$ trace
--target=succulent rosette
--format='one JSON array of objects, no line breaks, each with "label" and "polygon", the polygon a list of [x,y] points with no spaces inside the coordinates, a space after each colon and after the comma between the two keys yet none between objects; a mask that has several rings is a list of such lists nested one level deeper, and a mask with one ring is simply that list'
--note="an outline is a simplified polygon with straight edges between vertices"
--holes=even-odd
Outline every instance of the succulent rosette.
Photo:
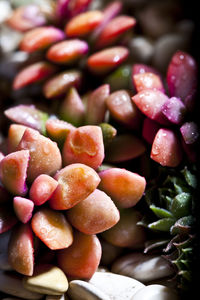
[{"label": "succulent rosette", "polygon": [[0,265],[2,281],[21,285],[21,294],[13,289],[9,290],[0,285],[0,291],[25,299],[41,299],[45,294],[60,297],[66,295],[77,300],[77,293],[85,292],[85,298],[108,299],[109,292],[96,283],[95,276],[101,276],[98,267],[103,265],[110,272],[126,276],[137,281],[139,291],[129,295],[127,299],[143,299],[149,292],[177,299],[191,284],[196,237],[194,212],[197,188],[197,152],[199,140],[198,124],[194,117],[197,95],[197,62],[191,54],[181,47],[173,52],[164,71],[145,61],[137,61],[137,55],[132,55],[132,47],[137,50],[137,25],[140,13],[135,18],[121,1],[100,3],[98,10],[92,0],[60,0],[48,2],[47,6],[40,4],[22,5],[13,10],[6,22],[9,27],[22,34],[17,50],[27,54],[22,66],[12,78],[12,92],[29,98],[17,103],[7,104],[4,113],[5,133],[1,143],[0,162],[0,245],[5,244],[0,253]]}]

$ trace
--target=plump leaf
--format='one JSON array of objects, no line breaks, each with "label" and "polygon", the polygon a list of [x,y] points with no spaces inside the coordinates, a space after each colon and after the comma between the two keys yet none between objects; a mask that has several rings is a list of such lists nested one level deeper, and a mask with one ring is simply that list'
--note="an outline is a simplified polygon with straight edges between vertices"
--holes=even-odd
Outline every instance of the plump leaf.
[{"label": "plump leaf", "polygon": [[104,82],[109,84],[112,92],[121,89],[132,89],[131,74],[131,66],[127,64],[126,64],[124,65],[123,65],[118,68],[117,69],[107,76]]},{"label": "plump leaf", "polygon": [[181,233],[188,233],[191,229],[191,228],[194,224],[195,220],[193,216],[189,215],[190,216],[186,216],[181,218],[177,220],[175,224],[171,227],[170,232],[173,235]]},{"label": "plump leaf", "polygon": [[172,213],[169,211],[165,209],[160,207],[156,207],[155,205],[150,205],[150,209],[154,212],[157,217],[162,218],[169,218],[173,217]]},{"label": "plump leaf", "polygon": [[173,224],[174,224],[175,220],[174,218],[164,218],[149,224],[148,227],[149,228],[155,230],[161,231],[168,232]]},{"label": "plump leaf", "polygon": [[104,146],[106,147],[113,139],[116,135],[117,134],[117,130],[111,125],[107,123],[102,123],[98,126],[100,126],[102,131],[103,137]]},{"label": "plump leaf", "polygon": [[192,194],[183,192],[183,193],[178,194],[173,200],[172,204],[171,209],[172,214],[177,218],[183,217],[188,215],[190,213],[191,203],[191,195]]},{"label": "plump leaf", "polygon": [[25,105],[21,104],[23,105],[18,105],[5,110],[4,114],[5,114],[7,118],[14,122],[30,127],[39,131],[43,134],[47,133],[46,132],[45,123],[49,117],[48,114],[38,109],[33,105]]},{"label": "plump leaf", "polygon": [[187,166],[186,165],[184,169],[183,169],[181,173],[183,174],[186,181],[188,185],[195,189],[197,186],[197,179],[195,175],[191,173]]}]

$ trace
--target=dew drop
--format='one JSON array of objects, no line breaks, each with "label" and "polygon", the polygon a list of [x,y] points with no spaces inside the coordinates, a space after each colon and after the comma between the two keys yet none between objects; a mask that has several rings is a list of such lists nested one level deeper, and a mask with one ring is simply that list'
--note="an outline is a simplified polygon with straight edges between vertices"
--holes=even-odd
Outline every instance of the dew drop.
[{"label": "dew drop", "polygon": [[156,146],[152,148],[152,153],[154,156],[159,154],[159,150],[158,146]]},{"label": "dew drop", "polygon": [[45,234],[43,235],[47,234],[47,232],[46,228],[43,228],[40,230],[41,234]]},{"label": "dew drop", "polygon": [[42,148],[43,149],[43,153],[46,155],[48,155],[50,152],[50,150],[47,144],[44,144]]}]

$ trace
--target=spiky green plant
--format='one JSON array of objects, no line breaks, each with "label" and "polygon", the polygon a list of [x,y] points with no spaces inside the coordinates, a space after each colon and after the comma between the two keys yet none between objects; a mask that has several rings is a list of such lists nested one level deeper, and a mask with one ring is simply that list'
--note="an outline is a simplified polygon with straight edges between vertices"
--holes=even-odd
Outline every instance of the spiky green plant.
[{"label": "spiky green plant", "polygon": [[160,167],[159,168],[158,176],[151,181],[146,191],[145,198],[148,208],[145,216],[139,224],[146,227],[155,234],[154,238],[147,243],[144,251],[148,252],[157,250],[170,260],[176,271],[177,287],[183,291],[188,290],[192,281],[192,275],[193,265],[195,261],[195,246],[197,241],[195,227],[196,223],[195,212],[196,207],[195,202],[197,191],[197,172],[195,166],[184,166],[181,170],[171,169]]}]

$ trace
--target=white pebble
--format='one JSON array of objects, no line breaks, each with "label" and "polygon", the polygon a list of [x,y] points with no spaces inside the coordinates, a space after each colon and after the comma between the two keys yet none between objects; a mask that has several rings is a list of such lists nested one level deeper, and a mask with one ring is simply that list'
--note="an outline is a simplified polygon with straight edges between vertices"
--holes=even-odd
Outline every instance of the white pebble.
[{"label": "white pebble", "polygon": [[186,51],[189,47],[188,40],[187,36],[181,35],[183,34],[174,33],[172,34],[167,34],[158,39],[155,45],[155,49],[152,61],[153,66],[160,71],[166,73],[168,65],[174,53],[178,50]]},{"label": "white pebble", "polygon": [[142,63],[146,64],[150,63],[151,60],[154,52],[154,46],[152,42],[148,39],[141,36],[137,36],[139,37],[135,37],[130,41],[129,45],[131,56],[133,60],[139,62],[137,63]]},{"label": "white pebble", "polygon": [[116,260],[112,267],[112,272],[119,274],[120,274],[131,277],[144,283],[163,278],[168,277],[174,274],[174,270],[173,269],[170,265],[168,261],[161,256],[151,255],[147,255],[140,253],[133,253],[120,258]]},{"label": "white pebble", "polygon": [[44,296],[43,295],[29,291],[26,289],[24,287],[22,283],[22,277],[19,275],[18,277],[17,275],[10,272],[0,271],[0,291],[7,294],[25,299],[35,300],[40,299]]},{"label": "white pebble", "polygon": [[174,300],[178,300],[179,298],[177,294],[171,289],[167,287],[161,285],[155,284],[154,284],[145,287],[137,292],[132,298],[129,299],[134,300]]},{"label": "white pebble", "polygon": [[144,284],[132,278],[112,273],[108,272],[95,272],[89,282],[90,283],[110,297],[113,300],[125,300],[129,299],[139,290],[144,287]]}]

